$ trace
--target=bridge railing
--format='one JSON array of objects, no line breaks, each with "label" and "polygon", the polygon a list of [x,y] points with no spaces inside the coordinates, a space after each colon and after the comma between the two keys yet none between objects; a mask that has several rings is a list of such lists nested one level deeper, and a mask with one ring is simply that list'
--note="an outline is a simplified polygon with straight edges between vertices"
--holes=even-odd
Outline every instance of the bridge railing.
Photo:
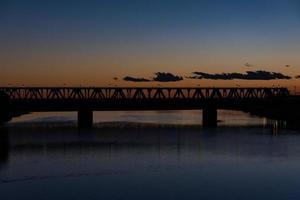
[{"label": "bridge railing", "polygon": [[118,87],[102,88],[91,87],[81,88],[57,88],[25,87],[18,88],[16,87],[3,87],[5,88],[0,88],[0,90],[8,95],[11,100],[61,100],[78,99],[101,100],[144,99],[263,99],[267,98],[289,96],[289,91],[285,88],[198,88],[161,88],[163,87],[155,88],[122,88]]}]

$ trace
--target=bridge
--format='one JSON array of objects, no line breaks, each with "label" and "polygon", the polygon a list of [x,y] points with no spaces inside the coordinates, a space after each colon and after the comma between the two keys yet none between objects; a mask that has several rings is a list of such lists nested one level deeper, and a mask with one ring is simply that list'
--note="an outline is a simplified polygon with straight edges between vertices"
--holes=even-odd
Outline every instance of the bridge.
[{"label": "bridge", "polygon": [[218,88],[182,87],[179,88],[165,87],[87,87],[2,87],[0,90],[0,116],[2,122],[11,120],[15,115],[31,112],[66,111],[78,111],[78,127],[87,128],[92,126],[93,122],[93,111],[115,111],[144,110],[182,110],[203,109],[203,126],[208,127],[213,127],[217,125],[217,109],[247,110],[249,108],[255,108],[267,106],[280,106],[284,100],[290,96],[288,89],[279,87],[277,88]]}]

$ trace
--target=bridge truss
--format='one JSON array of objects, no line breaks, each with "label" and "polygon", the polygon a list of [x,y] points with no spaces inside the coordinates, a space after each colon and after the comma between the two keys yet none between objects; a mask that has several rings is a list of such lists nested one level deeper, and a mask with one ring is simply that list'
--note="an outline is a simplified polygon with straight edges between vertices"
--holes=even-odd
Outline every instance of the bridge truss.
[{"label": "bridge truss", "polygon": [[117,87],[75,87],[8,87],[1,87],[0,91],[4,92],[12,100],[65,100],[92,100],[96,101],[107,100],[120,100],[124,99],[137,100],[146,100],[155,99],[159,100],[168,99],[201,99],[205,100],[210,99],[263,99],[289,96],[289,91],[285,88],[202,88],[198,87],[192,88],[182,88],[160,87],[129,87],[125,88]]}]

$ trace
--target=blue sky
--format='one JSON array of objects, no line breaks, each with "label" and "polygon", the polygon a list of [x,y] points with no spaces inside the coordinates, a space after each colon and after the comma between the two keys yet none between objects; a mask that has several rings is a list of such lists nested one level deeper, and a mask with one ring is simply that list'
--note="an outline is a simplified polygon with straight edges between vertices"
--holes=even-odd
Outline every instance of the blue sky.
[{"label": "blue sky", "polygon": [[[268,70],[279,71],[294,75],[300,74],[300,61],[298,57],[300,50],[300,0],[254,0],[250,1],[236,0],[160,0],[151,0],[69,1],[65,0],[55,1],[12,0],[6,1],[1,0],[0,5],[0,52],[0,65],[6,78],[5,83],[15,79],[22,82],[21,73],[25,82],[31,80],[31,70],[44,79],[48,77],[49,84],[57,74],[64,74],[72,69],[72,73],[68,75],[70,82],[80,82],[80,75],[84,74],[93,79],[93,75],[90,71],[95,71],[104,74],[107,80],[114,76],[120,76],[130,74],[143,76],[159,71],[170,71],[174,73],[188,73],[194,70],[211,72],[238,71],[245,71],[243,63],[248,62],[256,66],[255,70]],[[294,66],[288,71],[281,67],[287,64]],[[41,80],[35,80],[36,85]]]}]

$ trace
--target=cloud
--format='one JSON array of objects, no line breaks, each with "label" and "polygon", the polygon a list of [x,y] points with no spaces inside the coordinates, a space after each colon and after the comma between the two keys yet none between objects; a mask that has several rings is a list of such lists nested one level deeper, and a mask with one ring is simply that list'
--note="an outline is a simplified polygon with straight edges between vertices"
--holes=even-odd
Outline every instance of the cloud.
[{"label": "cloud", "polygon": [[162,82],[174,82],[183,80],[183,77],[175,75],[171,74],[173,73],[162,72],[159,72],[155,73],[155,75],[156,76],[151,79],[139,78],[128,76],[124,77],[123,79],[124,81],[139,82],[149,82],[153,81]]},{"label": "cloud", "polygon": [[187,78],[196,79],[203,79],[222,80],[232,80],[236,79],[249,80],[265,80],[284,79],[291,79],[291,77],[283,74],[281,73],[272,72],[264,71],[247,71],[245,74],[241,73],[226,73],[216,74],[212,74],[201,72],[194,72],[192,73],[196,76],[191,76]]},{"label": "cloud", "polygon": [[294,77],[297,79],[300,79],[300,75],[298,75]]},{"label": "cloud", "polygon": [[162,72],[158,72],[154,74],[157,76],[153,78],[154,81],[161,82],[174,82],[183,80],[183,77],[171,74],[171,73]]},{"label": "cloud", "polygon": [[[195,79],[201,79],[222,80],[232,80],[236,79],[245,80],[267,80],[292,79],[292,77],[276,72],[271,72],[259,70],[260,71],[248,71],[245,73],[217,73],[213,74],[202,72],[193,72],[193,76],[186,77],[186,78]],[[135,82],[150,82],[154,81],[159,82],[175,82],[183,80],[182,76],[173,75],[172,73],[164,72],[157,72],[153,78],[154,79],[139,78],[128,76],[124,77],[123,79],[124,81]],[[300,79],[300,75],[295,77],[295,78]]]},{"label": "cloud", "polygon": [[148,79],[142,78],[138,78],[127,76],[123,78],[124,81],[135,82],[150,82],[150,80]]}]

